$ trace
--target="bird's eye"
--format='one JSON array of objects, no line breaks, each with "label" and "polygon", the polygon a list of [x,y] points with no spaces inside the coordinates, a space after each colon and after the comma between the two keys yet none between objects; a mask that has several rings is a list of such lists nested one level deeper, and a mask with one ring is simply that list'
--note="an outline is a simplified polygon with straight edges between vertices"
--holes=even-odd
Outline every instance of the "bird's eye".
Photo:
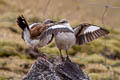
[{"label": "bird's eye", "polygon": [[54,21],[51,21],[51,23],[54,23]]}]

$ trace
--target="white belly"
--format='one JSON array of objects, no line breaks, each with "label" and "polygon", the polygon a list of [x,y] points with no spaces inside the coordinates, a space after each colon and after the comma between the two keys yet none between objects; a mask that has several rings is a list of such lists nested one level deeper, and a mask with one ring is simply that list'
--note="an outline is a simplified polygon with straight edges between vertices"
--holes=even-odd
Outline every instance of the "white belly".
[{"label": "white belly", "polygon": [[37,39],[32,39],[34,40],[28,39],[24,41],[30,46],[34,48],[35,47],[42,47],[48,44],[49,40],[50,41],[52,37],[52,35],[48,35],[47,37],[41,40]]},{"label": "white belly", "polygon": [[67,33],[69,32],[64,33],[63,31],[63,33],[59,33],[55,36],[55,40],[56,44],[59,49],[68,49],[72,47],[75,43],[76,39],[74,33],[69,33],[71,32]]}]

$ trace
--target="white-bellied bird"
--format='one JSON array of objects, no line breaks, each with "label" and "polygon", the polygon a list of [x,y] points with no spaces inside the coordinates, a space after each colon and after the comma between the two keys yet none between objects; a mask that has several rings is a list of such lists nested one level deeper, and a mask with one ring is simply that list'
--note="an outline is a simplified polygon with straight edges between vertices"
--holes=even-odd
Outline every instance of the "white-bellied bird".
[{"label": "white-bellied bird", "polygon": [[46,19],[43,23],[34,23],[30,25],[29,26],[23,15],[20,16],[17,18],[17,22],[18,26],[22,29],[22,39],[26,42],[28,46],[32,47],[35,51],[39,51],[38,50],[39,47],[43,47],[51,42],[53,38],[53,35],[52,34],[45,37],[43,37],[45,38],[40,40],[38,37],[42,34],[41,33],[51,26],[56,22],[50,19]]},{"label": "white-bellied bird", "polygon": [[102,36],[104,36],[109,33],[109,31],[96,25],[85,23],[81,24],[76,27],[72,29],[72,28],[66,19],[63,19],[60,21],[55,25],[54,25],[48,29],[42,34],[41,39],[46,35],[46,37],[48,33],[53,34],[55,38],[55,42],[60,52],[62,59],[64,59],[62,55],[61,50],[65,50],[66,52],[67,57],[65,58],[69,59],[68,53],[68,49],[72,47],[72,46],[76,44],[80,45],[94,40]]}]

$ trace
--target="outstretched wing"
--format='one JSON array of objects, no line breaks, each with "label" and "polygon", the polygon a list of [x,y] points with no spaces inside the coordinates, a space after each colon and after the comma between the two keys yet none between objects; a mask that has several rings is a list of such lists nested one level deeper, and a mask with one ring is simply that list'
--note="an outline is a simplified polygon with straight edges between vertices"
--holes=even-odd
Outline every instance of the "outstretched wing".
[{"label": "outstretched wing", "polygon": [[86,23],[82,24],[80,24],[80,25],[74,28],[74,32],[76,37],[76,44],[79,44],[80,45],[94,40],[102,36],[104,36],[109,33],[109,31],[103,28],[99,27],[98,26]]},{"label": "outstretched wing", "polygon": [[74,33],[72,30],[67,27],[66,26],[57,24],[57,25],[52,26],[47,29],[43,32],[41,34],[39,38],[41,40],[45,37],[49,35],[55,35],[60,32],[70,32]]}]

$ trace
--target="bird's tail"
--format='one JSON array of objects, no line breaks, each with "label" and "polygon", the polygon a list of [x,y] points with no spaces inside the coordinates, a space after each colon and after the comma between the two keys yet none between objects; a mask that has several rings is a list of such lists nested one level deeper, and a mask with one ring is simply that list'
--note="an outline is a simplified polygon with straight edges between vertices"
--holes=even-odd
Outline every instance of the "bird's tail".
[{"label": "bird's tail", "polygon": [[17,22],[18,25],[23,31],[26,27],[29,31],[29,27],[28,24],[23,15],[22,15],[18,17],[16,22]]}]

